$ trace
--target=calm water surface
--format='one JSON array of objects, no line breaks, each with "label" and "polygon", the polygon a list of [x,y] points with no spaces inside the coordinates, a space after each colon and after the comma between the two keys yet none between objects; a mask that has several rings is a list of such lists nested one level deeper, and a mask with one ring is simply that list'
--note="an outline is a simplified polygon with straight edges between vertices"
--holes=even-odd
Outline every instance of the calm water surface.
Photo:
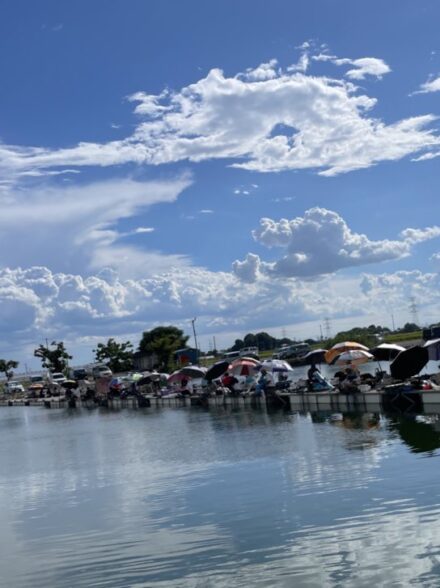
[{"label": "calm water surface", "polygon": [[376,415],[346,415],[342,421],[332,421],[326,415],[268,414],[263,411],[224,412],[183,409],[107,412],[101,409],[88,412],[15,407],[0,410],[0,585],[10,587],[112,587],[325,586],[440,586],[440,516],[439,422],[421,423],[411,419],[392,420]]}]

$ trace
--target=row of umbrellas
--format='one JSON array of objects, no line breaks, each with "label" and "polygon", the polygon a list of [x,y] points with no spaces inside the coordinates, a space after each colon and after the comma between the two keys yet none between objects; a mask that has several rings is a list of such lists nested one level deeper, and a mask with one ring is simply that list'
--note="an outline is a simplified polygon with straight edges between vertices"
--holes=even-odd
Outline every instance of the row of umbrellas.
[{"label": "row of umbrellas", "polygon": [[[397,379],[405,379],[419,373],[430,359],[440,360],[440,338],[426,342],[423,346],[414,346],[408,349],[395,344],[383,343],[372,349],[356,342],[348,341],[337,343],[330,350],[321,349],[313,350],[304,357],[308,363],[319,363],[323,361],[330,365],[343,366],[360,365],[374,359],[378,361],[391,361],[390,367],[391,375]],[[233,375],[253,375],[263,368],[272,372],[288,372],[294,369],[285,361],[277,359],[266,360],[262,362],[252,357],[242,357],[235,360],[231,363],[226,360],[219,361],[208,369],[197,366],[186,366],[176,371],[167,378],[168,383],[179,382],[187,378],[193,379],[202,378],[208,381],[212,381],[220,377],[227,372]]]},{"label": "row of umbrellas", "polygon": [[329,350],[317,350],[325,353],[323,357],[328,364],[341,366],[348,365],[359,365],[373,359],[377,361],[391,361],[390,366],[391,375],[395,378],[402,380],[418,374],[428,362],[430,360],[440,360],[440,339],[435,339],[426,342],[423,346],[417,345],[407,348],[394,344],[383,343],[372,349],[371,350],[359,343],[349,341],[338,343]]},{"label": "row of umbrellas", "polygon": [[180,382],[186,378],[195,379],[202,378],[208,381],[212,381],[219,378],[227,372],[230,374],[243,376],[248,375],[255,375],[260,369],[265,369],[274,373],[279,372],[286,372],[293,371],[293,368],[285,361],[277,359],[266,360],[262,362],[252,357],[244,357],[235,359],[232,363],[226,360],[219,361],[208,369],[197,366],[186,366],[176,371],[168,377],[168,383]]}]

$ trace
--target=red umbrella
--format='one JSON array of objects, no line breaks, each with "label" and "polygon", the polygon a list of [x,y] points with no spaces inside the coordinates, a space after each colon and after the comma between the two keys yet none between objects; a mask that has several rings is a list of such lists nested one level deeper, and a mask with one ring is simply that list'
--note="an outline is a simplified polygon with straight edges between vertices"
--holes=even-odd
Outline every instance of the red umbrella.
[{"label": "red umbrella", "polygon": [[260,366],[260,362],[251,358],[240,358],[232,362],[230,366],[228,371],[236,375],[248,375],[258,370]]}]

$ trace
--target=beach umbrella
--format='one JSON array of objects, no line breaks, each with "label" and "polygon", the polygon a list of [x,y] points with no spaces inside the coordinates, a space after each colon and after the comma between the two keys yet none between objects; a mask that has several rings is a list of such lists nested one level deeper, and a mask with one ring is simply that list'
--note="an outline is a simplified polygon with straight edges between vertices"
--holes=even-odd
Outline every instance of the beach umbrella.
[{"label": "beach umbrella", "polygon": [[229,366],[229,361],[225,360],[217,362],[210,367],[207,371],[205,375],[205,379],[209,381],[215,380],[224,374],[228,370]]},{"label": "beach umbrella", "polygon": [[401,346],[394,344],[383,343],[370,350],[374,357],[378,361],[390,361],[396,357],[400,352],[405,350],[405,348]]},{"label": "beach umbrella", "polygon": [[260,361],[254,358],[248,357],[240,357],[231,362],[230,366],[233,368],[238,367],[242,365],[251,366],[251,365],[256,366],[261,366]]},{"label": "beach umbrella", "polygon": [[254,359],[250,358],[239,358],[230,364],[228,371],[232,374],[237,375],[250,375],[256,372],[261,366],[260,362]]},{"label": "beach umbrella", "polygon": [[356,365],[360,365],[367,362],[372,359],[373,359],[373,355],[367,351],[360,349],[353,349],[341,353],[335,357],[331,363],[331,365],[344,366]]},{"label": "beach umbrella", "polygon": [[183,375],[191,378],[194,379],[200,378],[204,378],[206,373],[206,368],[198,366],[189,365],[184,367],[179,370]]},{"label": "beach umbrella", "polygon": [[438,361],[440,360],[440,339],[431,339],[433,340],[428,340],[424,345],[423,347],[428,349],[429,360]]},{"label": "beach umbrella", "polygon": [[293,369],[289,363],[283,360],[275,359],[267,360],[262,362],[261,367],[268,371],[275,372],[282,372],[293,371]]},{"label": "beach umbrella", "polygon": [[327,351],[328,350],[322,349],[317,349],[311,351],[306,354],[303,358],[306,362],[311,364],[322,363],[325,359],[325,355]]},{"label": "beach umbrella", "polygon": [[336,344],[328,350],[325,354],[325,359],[328,364],[331,364],[335,357],[339,355],[344,352],[352,350],[358,350],[369,351],[368,347],[356,342],[349,341],[345,341]]},{"label": "beach umbrella", "polygon": [[206,373],[206,369],[196,366],[186,366],[174,372],[168,377],[167,382],[169,383],[181,381],[185,379],[193,379],[204,378]]},{"label": "beach umbrella", "polygon": [[78,386],[78,382],[75,380],[65,380],[65,381],[61,383],[61,386],[66,389],[76,389]]},{"label": "beach umbrella", "polygon": [[395,359],[390,363],[390,369],[392,377],[396,379],[403,380],[415,375],[420,372],[429,360],[429,355],[427,347],[413,346],[399,353]]},{"label": "beach umbrella", "polygon": [[33,383],[35,384],[31,384],[28,388],[28,391],[41,391],[44,387],[44,385],[39,383]]},{"label": "beach umbrella", "polygon": [[152,382],[162,380],[162,374],[156,373],[152,373],[145,375],[137,381],[137,386],[141,386],[152,383]]}]

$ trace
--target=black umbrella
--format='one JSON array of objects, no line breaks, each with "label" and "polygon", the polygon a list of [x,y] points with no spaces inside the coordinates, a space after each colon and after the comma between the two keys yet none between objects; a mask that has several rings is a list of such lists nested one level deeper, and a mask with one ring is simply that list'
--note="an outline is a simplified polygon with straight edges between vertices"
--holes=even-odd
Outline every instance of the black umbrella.
[{"label": "black umbrella", "polygon": [[378,361],[390,361],[396,357],[399,353],[405,350],[405,348],[401,346],[393,344],[383,343],[374,348],[370,350],[374,357]]},{"label": "black umbrella", "polygon": [[61,383],[61,386],[66,389],[70,390],[71,389],[76,389],[78,386],[78,382],[75,380],[65,380],[65,381]]},{"label": "black umbrella", "polygon": [[157,373],[152,373],[142,377],[142,378],[136,381],[137,386],[142,386],[154,382],[152,381],[157,381],[161,379],[161,374]]},{"label": "black umbrella", "polygon": [[403,380],[419,373],[427,363],[429,359],[428,351],[427,348],[417,346],[413,346],[399,353],[390,365],[390,369],[392,377],[398,379]]},{"label": "black umbrella", "polygon": [[318,349],[308,352],[303,358],[304,360],[311,364],[321,363],[325,362],[325,357],[324,357],[327,350],[325,349]]},{"label": "black umbrella", "polygon": [[228,369],[229,365],[229,361],[223,360],[216,363],[210,367],[207,371],[205,375],[205,379],[209,381],[215,380],[224,374]]}]

